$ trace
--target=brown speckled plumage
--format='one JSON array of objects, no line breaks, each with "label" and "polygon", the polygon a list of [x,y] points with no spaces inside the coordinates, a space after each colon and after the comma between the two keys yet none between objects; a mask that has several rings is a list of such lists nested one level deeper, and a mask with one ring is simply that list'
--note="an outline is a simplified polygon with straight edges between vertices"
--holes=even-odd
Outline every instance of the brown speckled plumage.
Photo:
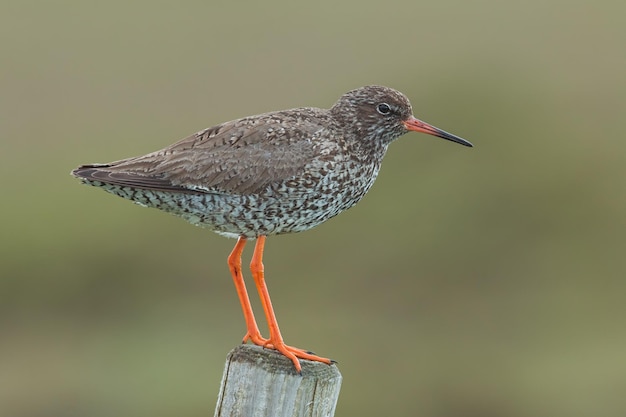
[{"label": "brown speckled plumage", "polygon": [[[388,146],[393,141],[409,131],[423,132],[472,147],[469,142],[415,119],[408,99],[400,92],[381,86],[367,86],[345,93],[331,109],[299,108],[252,116],[228,122],[203,130],[159,151],[106,164],[82,165],[71,173],[86,183],[148,207],[153,207],[179,216],[194,224],[204,226],[220,234],[239,238],[228,261],[248,328],[243,340],[278,350],[293,361],[296,372],[301,370],[298,358],[331,363],[329,359],[286,345],[281,336],[264,280],[262,258],[266,236],[307,230],[354,206],[367,192],[375,181]],[[254,317],[241,272],[241,256],[247,238],[257,238],[251,265],[251,271],[261,298],[270,333],[270,339],[262,338]]]},{"label": "brown speckled plumage", "polygon": [[[106,164],[84,165],[73,171],[73,175],[92,185],[145,206],[152,207],[180,216],[194,224],[207,227],[223,235],[252,237],[302,231],[311,228],[353,206],[365,195],[375,180],[388,145],[408,130],[401,122],[412,116],[410,103],[404,95],[390,88],[379,86],[369,86],[345,93],[331,109],[299,108],[252,116],[224,123],[201,131],[159,151]],[[393,109],[390,115],[382,115],[376,110],[379,103],[387,103]]]}]

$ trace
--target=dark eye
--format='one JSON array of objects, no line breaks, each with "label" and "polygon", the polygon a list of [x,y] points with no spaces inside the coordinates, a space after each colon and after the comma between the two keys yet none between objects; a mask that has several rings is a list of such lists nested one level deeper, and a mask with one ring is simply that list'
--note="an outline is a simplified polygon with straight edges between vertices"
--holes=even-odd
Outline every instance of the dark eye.
[{"label": "dark eye", "polygon": [[391,111],[391,107],[386,103],[380,103],[382,104],[378,104],[376,108],[379,113],[385,115],[389,114]]}]

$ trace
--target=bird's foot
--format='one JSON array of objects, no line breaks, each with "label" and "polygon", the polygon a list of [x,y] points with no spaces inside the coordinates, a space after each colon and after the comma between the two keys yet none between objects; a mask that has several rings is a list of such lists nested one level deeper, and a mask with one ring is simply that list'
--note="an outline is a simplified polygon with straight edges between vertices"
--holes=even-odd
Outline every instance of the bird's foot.
[{"label": "bird's foot", "polygon": [[261,336],[260,333],[246,333],[243,339],[243,343],[249,341],[256,345],[266,348],[276,350],[288,358],[292,361],[297,372],[301,374],[301,366],[298,359],[302,359],[330,364],[336,363],[336,361],[315,355],[313,352],[306,350],[286,345],[282,340],[275,340],[267,339]]},{"label": "bird's foot", "polygon": [[278,351],[288,358],[292,361],[298,373],[301,374],[301,366],[298,359],[303,359],[317,362],[321,362],[329,365],[336,362],[333,360],[315,355],[314,353],[306,350],[286,345],[282,340],[274,342],[269,341],[268,346]]}]

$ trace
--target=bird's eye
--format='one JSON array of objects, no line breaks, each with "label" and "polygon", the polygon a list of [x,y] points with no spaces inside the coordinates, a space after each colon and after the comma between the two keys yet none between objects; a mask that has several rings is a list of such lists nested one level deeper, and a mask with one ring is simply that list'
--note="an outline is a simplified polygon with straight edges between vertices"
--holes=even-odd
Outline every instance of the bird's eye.
[{"label": "bird's eye", "polygon": [[389,114],[391,111],[391,107],[386,103],[379,103],[376,108],[379,113],[385,115]]}]

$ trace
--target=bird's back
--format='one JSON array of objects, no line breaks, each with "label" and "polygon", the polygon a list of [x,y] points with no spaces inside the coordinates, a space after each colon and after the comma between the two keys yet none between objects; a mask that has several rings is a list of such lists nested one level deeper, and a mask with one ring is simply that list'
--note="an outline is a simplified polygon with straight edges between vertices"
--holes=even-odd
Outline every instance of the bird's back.
[{"label": "bird's back", "polygon": [[98,187],[144,206],[157,208],[184,218],[192,223],[208,227],[219,233],[231,236],[254,236],[302,231],[311,228],[355,204],[367,191],[375,179],[379,164],[364,165],[354,161],[350,154],[342,131],[337,126],[328,110],[313,108],[300,108],[248,117],[228,122],[203,130],[159,151],[106,164],[83,165],[72,172],[87,184]]}]

